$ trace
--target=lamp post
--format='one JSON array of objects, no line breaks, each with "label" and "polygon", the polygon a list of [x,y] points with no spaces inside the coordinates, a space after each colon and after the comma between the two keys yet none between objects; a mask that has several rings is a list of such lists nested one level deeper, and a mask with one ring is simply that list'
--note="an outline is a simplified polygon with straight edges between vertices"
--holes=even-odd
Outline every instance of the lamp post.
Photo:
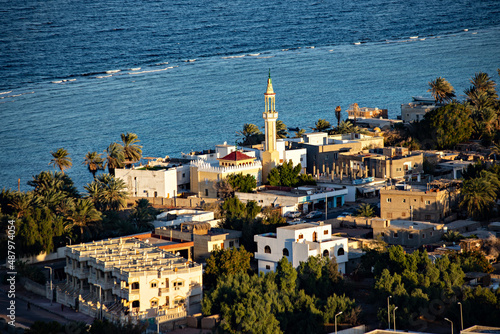
[{"label": "lamp post", "polygon": [[49,269],[50,283],[50,302],[52,306],[53,295],[53,291],[52,278],[52,268],[48,266],[45,266],[43,267]]},{"label": "lamp post", "polygon": [[343,311],[340,312],[335,315],[335,334],[337,334],[337,317],[343,313]]},{"label": "lamp post", "polygon": [[72,243],[72,241],[70,237],[69,236],[65,236],[67,237],[65,238],[69,240],[69,245],[73,244]]},{"label": "lamp post", "polygon": [[395,313],[398,308],[397,305],[393,310],[393,315],[394,329],[392,330],[396,331],[396,322]]},{"label": "lamp post", "polygon": [[387,297],[387,304],[388,320],[388,329],[390,329],[390,306],[389,301],[390,303],[390,298],[392,298],[392,296],[393,295]]},{"label": "lamp post", "polygon": [[325,221],[328,220],[328,196],[329,195],[325,194]]},{"label": "lamp post", "polygon": [[453,323],[450,319],[446,318],[443,319],[449,322],[450,322],[451,326],[451,334],[453,334]]},{"label": "lamp post", "polygon": [[461,326],[461,330],[463,330],[463,313],[462,306],[461,302],[458,302],[458,303],[460,306],[460,312]]}]

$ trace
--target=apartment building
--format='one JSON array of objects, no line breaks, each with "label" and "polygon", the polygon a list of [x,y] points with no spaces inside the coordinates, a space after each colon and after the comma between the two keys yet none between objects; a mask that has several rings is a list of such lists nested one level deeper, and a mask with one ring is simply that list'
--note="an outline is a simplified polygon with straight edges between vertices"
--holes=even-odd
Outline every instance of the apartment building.
[{"label": "apartment building", "polygon": [[307,261],[310,256],[319,256],[335,258],[341,273],[345,273],[345,265],[348,260],[348,238],[332,236],[330,224],[325,224],[321,223],[306,223],[281,227],[277,228],[276,233],[267,233],[254,236],[254,240],[257,244],[257,250],[254,258],[258,260],[258,268],[259,272],[265,272],[275,271],[280,260],[285,257],[292,263],[293,267],[297,268],[301,262]]},{"label": "apartment building", "polygon": [[90,316],[106,318],[112,321],[135,321],[153,318],[157,322],[161,323],[180,319],[201,310],[202,288],[202,265],[174,255],[150,244],[148,240],[140,240],[133,238],[117,238],[66,247],[66,266],[67,282],[57,287],[57,302],[75,309]]},{"label": "apartment building", "polygon": [[427,222],[403,220],[395,220],[373,219],[371,223],[374,238],[381,237],[383,241],[391,245],[400,245],[404,247],[417,248],[423,245],[434,243],[440,241],[442,236],[446,229],[444,224],[435,224]]},{"label": "apartment building", "polygon": [[405,123],[416,122],[423,120],[425,114],[430,111],[435,109],[441,106],[441,105],[437,103],[433,98],[417,97],[412,97],[412,102],[404,104],[401,104],[401,118]]},{"label": "apartment building", "polygon": [[451,186],[447,188],[418,188],[401,184],[380,189],[380,202],[381,218],[386,219],[396,219],[422,221],[426,221],[436,223],[441,222],[451,214],[451,209],[456,205],[458,200],[459,190],[456,186]]}]

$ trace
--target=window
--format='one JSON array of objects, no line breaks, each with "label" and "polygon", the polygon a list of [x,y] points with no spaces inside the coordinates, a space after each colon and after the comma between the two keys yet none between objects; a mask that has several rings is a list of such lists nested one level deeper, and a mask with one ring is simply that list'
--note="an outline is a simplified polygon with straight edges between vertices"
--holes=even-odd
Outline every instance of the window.
[{"label": "window", "polygon": [[423,235],[422,233],[422,239],[426,238],[425,232]]},{"label": "window", "polygon": [[266,270],[270,270],[270,265],[266,265],[265,269],[266,267]]},{"label": "window", "polygon": [[183,179],[185,177],[185,173],[183,173],[182,176]]},{"label": "window", "polygon": [[283,254],[283,256],[289,256],[289,252],[287,248],[283,248],[283,252],[282,250]]},{"label": "window", "polygon": [[137,300],[136,300],[132,302],[132,306],[133,308],[137,308],[140,307],[140,302]]},{"label": "window", "polygon": [[391,201],[392,203],[392,199],[391,198],[387,198],[387,200],[386,201],[390,203]]},{"label": "window", "polygon": [[268,254],[271,254],[271,248],[270,247],[266,245],[264,249],[264,252]]},{"label": "window", "polygon": [[431,220],[431,215],[425,215],[425,220]]},{"label": "window", "polygon": [[408,237],[408,239],[413,239],[413,234],[409,234]]},{"label": "window", "polygon": [[173,283],[174,289],[174,290],[178,290],[182,287],[184,286],[184,282],[180,281],[175,282]]},{"label": "window", "polygon": [[337,256],[341,256],[345,254],[344,248],[340,247],[337,252]]},{"label": "window", "polygon": [[151,303],[151,307],[154,308],[158,306],[158,301],[156,300],[152,300]]},{"label": "window", "polygon": [[324,235],[328,235],[328,230],[324,230]]},{"label": "window", "polygon": [[385,235],[385,233],[383,232],[381,232],[381,236],[384,237]]},{"label": "window", "polygon": [[154,197],[158,197],[158,194],[156,190],[154,193]]},{"label": "window", "polygon": [[394,238],[398,238],[398,233],[396,232],[394,232],[393,235]]},{"label": "window", "polygon": [[234,247],[234,241],[230,241],[229,243],[229,247],[231,248]]},{"label": "window", "polygon": [[214,244],[213,246],[213,250],[218,250],[219,249],[219,245],[218,244]]},{"label": "window", "polygon": [[402,199],[402,202],[405,203],[406,203],[406,199]]},{"label": "window", "polygon": [[205,196],[208,196],[208,189],[205,189]]},{"label": "window", "polygon": [[401,216],[402,214],[402,217],[406,217],[406,212],[402,212]]},{"label": "window", "polygon": [[329,251],[325,249],[323,252],[323,257],[329,257]]},{"label": "window", "polygon": [[430,200],[426,200],[425,203],[426,204],[431,204],[431,201]]},{"label": "window", "polygon": [[430,235],[431,236],[433,236],[433,232],[431,230]]},{"label": "window", "polygon": [[157,287],[157,283],[156,282],[152,282],[151,284],[151,288],[156,288]]},{"label": "window", "polygon": [[303,234],[299,234],[298,239],[303,239]]},{"label": "window", "polygon": [[132,282],[131,288],[132,290],[136,290],[139,289],[139,284],[138,282],[134,282],[133,284]]}]

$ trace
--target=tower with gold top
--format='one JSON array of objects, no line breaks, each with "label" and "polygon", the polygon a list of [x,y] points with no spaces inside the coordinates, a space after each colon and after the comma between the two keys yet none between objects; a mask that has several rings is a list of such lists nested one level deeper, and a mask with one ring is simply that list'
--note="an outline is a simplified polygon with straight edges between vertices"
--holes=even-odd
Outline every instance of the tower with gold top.
[{"label": "tower with gold top", "polygon": [[270,70],[267,85],[267,89],[264,94],[265,98],[265,110],[263,113],[263,118],[265,122],[265,142],[264,151],[262,154],[262,181],[267,183],[267,177],[272,168],[277,167],[279,160],[279,152],[277,151],[276,134],[276,123],[278,116],[278,114],[275,109],[275,95],[272,84],[271,75],[270,77]]}]

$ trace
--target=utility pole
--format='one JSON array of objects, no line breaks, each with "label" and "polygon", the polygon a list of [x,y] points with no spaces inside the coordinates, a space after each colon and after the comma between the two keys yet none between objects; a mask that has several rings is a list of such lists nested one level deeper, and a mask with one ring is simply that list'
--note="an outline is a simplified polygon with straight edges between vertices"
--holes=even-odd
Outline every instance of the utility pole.
[{"label": "utility pole", "polygon": [[52,306],[53,300],[52,302],[53,298],[53,293],[52,276],[52,268],[48,266],[45,266],[43,267],[49,269],[50,283],[50,302]]}]

